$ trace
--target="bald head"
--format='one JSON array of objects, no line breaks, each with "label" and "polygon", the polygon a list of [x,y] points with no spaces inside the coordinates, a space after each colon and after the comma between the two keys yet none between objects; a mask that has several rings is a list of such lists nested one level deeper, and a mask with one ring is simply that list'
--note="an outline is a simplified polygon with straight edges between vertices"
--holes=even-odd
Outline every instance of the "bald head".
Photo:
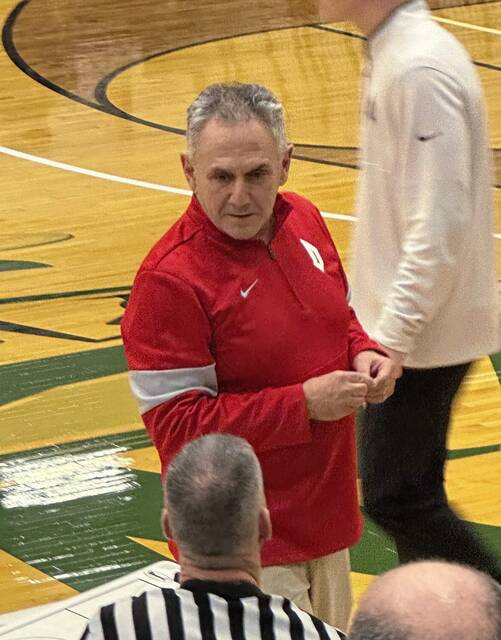
[{"label": "bald head", "polygon": [[501,588],[488,576],[469,567],[438,561],[421,561],[401,566],[376,579],[366,592],[354,617],[350,634],[350,640],[415,640],[425,637],[429,640],[472,640],[501,640]]}]

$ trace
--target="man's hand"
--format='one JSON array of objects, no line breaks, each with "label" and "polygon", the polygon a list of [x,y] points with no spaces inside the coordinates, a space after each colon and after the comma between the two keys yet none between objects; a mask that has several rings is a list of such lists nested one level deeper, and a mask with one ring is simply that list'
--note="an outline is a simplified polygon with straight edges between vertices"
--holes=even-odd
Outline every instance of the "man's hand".
[{"label": "man's hand", "polygon": [[[372,378],[373,386],[368,391],[366,402],[370,404],[376,404],[384,402],[393,393],[396,379],[402,375],[402,369],[401,364],[397,363],[390,358],[386,357],[379,353],[371,350],[359,352],[353,361],[353,366],[356,371]],[[400,354],[403,362],[405,354]]]},{"label": "man's hand", "polygon": [[351,371],[335,371],[318,377],[311,378],[303,383],[303,387],[309,418],[314,420],[325,421],[337,420],[351,414],[359,407],[365,404],[368,393],[373,389],[374,383],[370,376],[365,374]]},{"label": "man's hand", "polygon": [[390,348],[383,345],[384,350],[386,351],[388,355],[396,365],[402,367],[405,360],[407,354],[402,352],[391,349]]}]

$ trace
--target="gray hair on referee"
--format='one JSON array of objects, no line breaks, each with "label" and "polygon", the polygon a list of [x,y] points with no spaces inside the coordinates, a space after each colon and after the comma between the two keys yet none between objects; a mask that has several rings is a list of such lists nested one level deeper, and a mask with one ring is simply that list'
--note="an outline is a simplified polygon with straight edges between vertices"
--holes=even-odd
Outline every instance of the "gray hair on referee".
[{"label": "gray hair on referee", "polygon": [[255,119],[264,124],[272,133],[281,152],[287,148],[283,106],[275,96],[266,88],[257,84],[234,83],[211,84],[203,90],[189,107],[187,111],[187,144],[188,152],[191,156],[196,148],[198,137],[206,124],[212,119],[216,118],[228,124],[233,124]]},{"label": "gray hair on referee", "polygon": [[228,434],[210,434],[191,441],[180,451],[167,468],[165,488],[165,505],[167,513],[169,531],[183,555],[200,568],[222,568],[244,548],[256,533],[261,510],[265,504],[261,467],[252,448],[244,439]]}]

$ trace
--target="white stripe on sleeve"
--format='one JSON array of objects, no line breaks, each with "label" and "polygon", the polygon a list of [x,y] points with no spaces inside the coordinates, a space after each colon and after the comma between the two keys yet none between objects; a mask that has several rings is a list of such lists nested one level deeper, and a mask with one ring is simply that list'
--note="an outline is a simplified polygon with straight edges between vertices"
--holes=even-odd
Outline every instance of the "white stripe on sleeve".
[{"label": "white stripe on sleeve", "polygon": [[214,397],[218,394],[218,386],[215,368],[215,363],[204,367],[186,368],[167,370],[135,370],[129,371],[129,383],[133,394],[139,405],[140,413],[143,414],[157,406],[181,394],[191,391],[200,391]]}]

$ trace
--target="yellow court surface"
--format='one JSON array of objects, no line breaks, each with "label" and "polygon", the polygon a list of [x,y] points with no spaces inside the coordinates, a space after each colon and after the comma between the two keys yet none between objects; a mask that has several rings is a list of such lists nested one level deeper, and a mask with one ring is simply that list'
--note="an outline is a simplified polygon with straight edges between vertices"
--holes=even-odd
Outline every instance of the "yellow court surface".
[{"label": "yellow court surface", "polygon": [[[352,24],[318,24],[313,1],[215,0],[211,3],[141,0],[0,0],[3,46],[0,55],[0,164],[3,190],[0,213],[0,614],[56,600],[90,588],[169,555],[158,523],[161,504],[159,463],[129,392],[119,324],[135,273],[147,250],[184,211],[190,196],[181,168],[186,107],[208,83],[234,80],[266,84],[286,107],[289,137],[296,147],[288,189],[304,194],[320,208],[348,270],[357,172],[359,80],[363,57],[363,39]],[[481,360],[470,372],[454,412],[447,477],[449,497],[464,518],[501,554],[501,359],[500,355]],[[434,4],[433,16],[466,46],[476,64],[486,94],[495,167],[494,183],[498,268],[501,277],[501,1],[470,3],[451,0]],[[370,522],[360,545],[352,553],[353,577],[357,598],[374,576],[397,562],[394,547]]]}]

